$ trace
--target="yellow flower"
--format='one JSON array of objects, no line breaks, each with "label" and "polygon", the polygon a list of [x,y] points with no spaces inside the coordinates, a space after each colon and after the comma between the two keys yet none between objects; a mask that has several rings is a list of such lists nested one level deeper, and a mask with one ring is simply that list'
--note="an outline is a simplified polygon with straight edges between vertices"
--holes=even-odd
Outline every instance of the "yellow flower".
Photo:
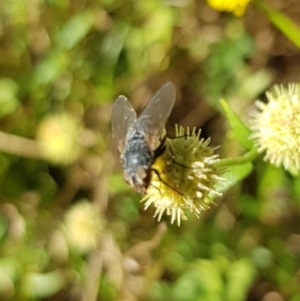
[{"label": "yellow flower", "polygon": [[39,125],[37,131],[37,138],[40,144],[41,151],[42,151],[46,159],[54,163],[59,164],[68,164],[74,162],[78,158],[80,151],[80,147],[78,143],[79,129],[78,123],[76,121],[73,117],[66,113],[60,113],[58,114],[52,115],[45,118]]},{"label": "yellow flower", "polygon": [[254,140],[259,152],[266,151],[265,159],[277,167],[281,166],[290,171],[300,171],[300,89],[299,84],[289,84],[287,88],[280,86],[276,86],[270,91],[266,93],[266,95],[269,101],[267,104],[257,101],[256,106],[261,110],[254,113],[251,122],[251,126],[253,133],[251,136]]},{"label": "yellow flower", "polygon": [[208,4],[214,9],[219,11],[232,12],[237,16],[242,16],[244,13],[246,8],[250,1],[251,0],[207,0]]},{"label": "yellow flower", "polygon": [[96,207],[87,200],[81,200],[72,207],[67,213],[65,217],[64,226],[64,230],[69,243],[73,247],[77,250],[81,252],[87,252],[93,249],[97,246],[103,227],[103,221]]},{"label": "yellow flower", "polygon": [[164,152],[156,159],[151,167],[151,179],[144,198],[142,200],[145,204],[145,210],[152,204],[157,208],[154,215],[159,221],[164,213],[171,216],[171,223],[177,220],[177,224],[180,225],[181,221],[187,219],[184,211],[188,210],[193,213],[198,217],[202,211],[207,210],[212,202],[212,197],[218,195],[222,194],[214,189],[214,185],[218,182],[222,181],[223,178],[219,176],[221,170],[215,165],[219,160],[214,148],[209,147],[210,139],[205,140],[199,138],[201,131],[196,132],[195,128],[190,134],[189,127],[186,131],[181,127],[176,127],[176,139],[166,139]]}]

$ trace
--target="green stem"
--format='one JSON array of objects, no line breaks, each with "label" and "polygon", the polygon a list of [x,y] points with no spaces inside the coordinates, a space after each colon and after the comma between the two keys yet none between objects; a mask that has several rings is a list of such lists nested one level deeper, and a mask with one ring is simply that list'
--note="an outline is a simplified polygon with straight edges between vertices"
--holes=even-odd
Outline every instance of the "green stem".
[{"label": "green stem", "polygon": [[257,150],[254,146],[250,151],[244,154],[243,156],[235,158],[231,158],[221,159],[216,163],[216,166],[226,166],[226,167],[230,166],[239,165],[248,162],[253,161],[257,156]]}]

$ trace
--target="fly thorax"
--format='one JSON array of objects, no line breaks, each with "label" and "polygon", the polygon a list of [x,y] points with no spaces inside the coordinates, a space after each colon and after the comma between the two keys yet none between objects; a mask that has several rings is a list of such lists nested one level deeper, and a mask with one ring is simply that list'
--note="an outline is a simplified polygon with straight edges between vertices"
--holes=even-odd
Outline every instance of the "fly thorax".
[{"label": "fly thorax", "polygon": [[123,169],[133,176],[133,174],[141,174],[141,170],[148,170],[153,162],[153,154],[150,150],[143,137],[139,136],[140,135],[135,135],[128,140],[127,147],[123,155]]}]

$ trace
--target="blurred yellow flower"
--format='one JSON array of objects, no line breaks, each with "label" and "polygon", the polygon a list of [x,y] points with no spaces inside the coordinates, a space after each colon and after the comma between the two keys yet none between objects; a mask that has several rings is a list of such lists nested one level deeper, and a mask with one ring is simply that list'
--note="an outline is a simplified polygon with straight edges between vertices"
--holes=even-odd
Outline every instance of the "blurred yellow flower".
[{"label": "blurred yellow flower", "polygon": [[41,150],[44,154],[45,158],[54,163],[59,164],[68,164],[74,162],[78,158],[80,151],[80,147],[78,143],[79,130],[80,130],[79,126],[76,120],[70,115],[66,113],[61,113],[53,115],[47,117],[39,124],[36,135],[40,145]]},{"label": "blurred yellow flower", "polygon": [[77,250],[81,252],[87,252],[93,249],[97,246],[103,227],[103,221],[101,216],[95,206],[87,200],[81,200],[72,207],[67,213],[65,217],[64,224],[64,230],[69,243],[73,247]]},{"label": "blurred yellow flower", "polygon": [[237,16],[242,16],[244,13],[246,8],[250,1],[251,0],[207,0],[208,4],[214,9],[220,11],[231,12],[235,14]]},{"label": "blurred yellow flower", "polygon": [[251,136],[254,140],[259,152],[266,151],[265,159],[277,167],[281,166],[290,171],[300,171],[300,89],[299,84],[289,84],[287,88],[282,86],[276,86],[270,91],[266,93],[269,102],[266,104],[258,100],[255,105],[261,110],[254,113],[251,122],[251,126],[253,133]]},{"label": "blurred yellow flower", "polygon": [[195,128],[191,133],[188,127],[186,133],[183,127],[176,127],[176,138],[166,140],[165,149],[163,153],[154,162],[151,168],[151,179],[144,198],[142,200],[145,204],[145,210],[152,204],[157,208],[154,215],[159,221],[164,213],[171,216],[171,224],[176,221],[179,226],[181,221],[187,219],[184,211],[188,210],[193,213],[198,217],[202,211],[207,210],[212,202],[211,197],[222,194],[214,189],[215,184],[223,180],[219,175],[221,171],[216,165],[219,160],[214,148],[209,147],[210,139],[205,140],[199,138],[201,131],[196,132]]}]

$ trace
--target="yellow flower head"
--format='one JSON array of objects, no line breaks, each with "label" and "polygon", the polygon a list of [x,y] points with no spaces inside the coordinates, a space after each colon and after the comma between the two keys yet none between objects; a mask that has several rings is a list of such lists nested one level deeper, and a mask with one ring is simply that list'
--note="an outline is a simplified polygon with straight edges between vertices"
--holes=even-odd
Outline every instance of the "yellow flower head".
[{"label": "yellow flower head", "polygon": [[103,221],[96,207],[87,200],[82,200],[75,204],[67,213],[65,217],[64,224],[64,230],[69,243],[73,248],[81,252],[87,252],[93,249],[97,246],[103,227]]},{"label": "yellow flower head", "polygon": [[66,113],[59,113],[46,117],[39,125],[37,131],[37,138],[40,144],[41,151],[42,151],[46,159],[54,163],[59,164],[68,164],[74,162],[78,158],[80,151],[80,147],[78,143],[79,129],[80,129],[77,122],[73,117]]},{"label": "yellow flower head", "polygon": [[164,152],[156,159],[151,167],[151,179],[144,198],[142,200],[145,204],[145,210],[152,204],[157,208],[154,215],[159,221],[164,213],[171,216],[171,223],[177,220],[177,224],[180,225],[181,221],[187,219],[184,210],[188,210],[193,213],[198,217],[202,211],[207,210],[212,202],[211,197],[215,195],[222,195],[214,189],[214,185],[223,179],[220,175],[220,171],[216,164],[219,159],[217,154],[214,154],[214,148],[209,147],[210,140],[199,139],[200,131],[196,132],[194,128],[191,134],[188,127],[186,133],[182,127],[176,127],[176,138],[166,140]]},{"label": "yellow flower head", "polygon": [[207,0],[208,4],[214,9],[220,11],[231,12],[235,14],[237,16],[242,16],[244,13],[246,8],[250,1],[251,0]]},{"label": "yellow flower head", "polygon": [[252,138],[254,140],[259,152],[266,151],[265,159],[277,167],[282,166],[286,169],[292,171],[300,171],[300,91],[299,84],[290,84],[287,88],[280,86],[276,86],[270,91],[266,93],[266,95],[269,101],[267,104],[257,101],[256,106],[261,110],[254,113],[253,118],[251,121],[251,127],[253,131]]}]

